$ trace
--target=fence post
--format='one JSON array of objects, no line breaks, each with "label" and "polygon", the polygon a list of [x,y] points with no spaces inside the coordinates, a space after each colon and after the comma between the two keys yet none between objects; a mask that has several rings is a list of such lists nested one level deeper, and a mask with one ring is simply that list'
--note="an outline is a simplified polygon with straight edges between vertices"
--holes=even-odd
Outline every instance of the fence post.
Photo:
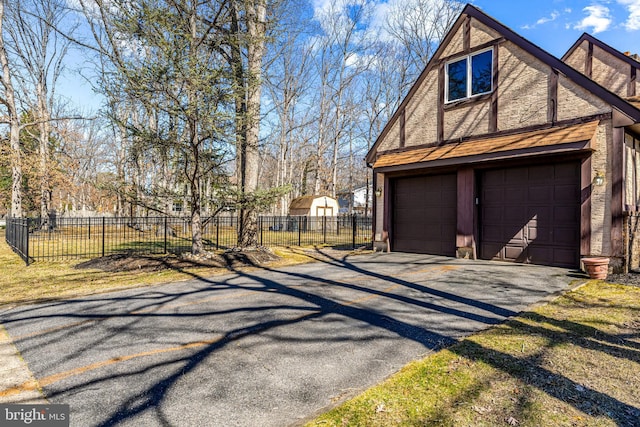
[{"label": "fence post", "polygon": [[300,216],[298,216],[298,246],[301,246],[301,237],[302,221],[302,217]]},{"label": "fence post", "polygon": [[164,219],[164,252],[166,255],[167,251],[167,216],[165,216]]},{"label": "fence post", "polygon": [[219,250],[219,217],[216,217],[216,250]]},{"label": "fence post", "polygon": [[321,217],[323,218],[323,244],[326,244],[327,242],[327,238],[326,240],[327,234],[327,220],[326,213],[325,211],[325,216]]},{"label": "fence post", "polygon": [[88,220],[88,240],[91,240],[91,218],[87,218]]},{"label": "fence post", "polygon": [[102,220],[102,257],[106,256],[105,255],[105,233],[106,219],[103,215]]},{"label": "fence post", "polygon": [[260,230],[260,246],[263,246],[263,236],[262,217],[258,217],[258,226]]},{"label": "fence post", "polygon": [[357,220],[355,215],[352,215],[352,248],[355,249],[356,247],[357,224]]},{"label": "fence post", "polygon": [[29,266],[30,262],[29,253],[29,225],[28,218],[25,222],[24,233],[25,231],[25,261],[27,266]]}]

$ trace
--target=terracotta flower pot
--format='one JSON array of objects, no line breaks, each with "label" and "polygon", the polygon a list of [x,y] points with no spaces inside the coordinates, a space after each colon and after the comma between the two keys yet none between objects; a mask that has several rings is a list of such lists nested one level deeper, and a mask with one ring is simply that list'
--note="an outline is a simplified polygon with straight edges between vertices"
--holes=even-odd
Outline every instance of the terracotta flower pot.
[{"label": "terracotta flower pot", "polygon": [[591,279],[598,279],[603,280],[607,278],[608,272],[609,259],[602,257],[595,257],[591,258],[584,258],[581,260],[584,266],[585,270]]}]

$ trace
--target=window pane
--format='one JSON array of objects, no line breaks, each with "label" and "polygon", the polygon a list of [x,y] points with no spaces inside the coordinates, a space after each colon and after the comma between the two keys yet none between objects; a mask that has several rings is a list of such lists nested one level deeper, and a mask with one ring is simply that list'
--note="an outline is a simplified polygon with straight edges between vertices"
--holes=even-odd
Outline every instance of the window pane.
[{"label": "window pane", "polygon": [[490,50],[471,57],[472,75],[472,95],[480,94],[490,92],[492,88],[491,78],[492,80],[492,51]]},{"label": "window pane", "polygon": [[448,101],[460,99],[467,97],[467,60],[466,58],[459,61],[448,64],[447,68],[448,78]]}]

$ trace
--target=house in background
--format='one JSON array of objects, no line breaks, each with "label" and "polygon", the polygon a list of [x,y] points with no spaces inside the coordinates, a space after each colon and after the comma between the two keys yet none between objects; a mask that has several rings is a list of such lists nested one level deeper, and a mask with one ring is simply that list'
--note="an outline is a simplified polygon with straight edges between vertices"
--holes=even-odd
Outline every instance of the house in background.
[{"label": "house in background", "polygon": [[365,158],[374,173],[374,245],[387,245],[382,236],[387,236],[392,250],[578,268],[582,256],[608,256],[615,271],[628,267],[624,223],[626,211],[639,204],[638,153],[640,142],[640,108],[635,97],[640,91],[640,81],[637,77],[640,63],[584,35],[561,61],[473,6],[467,5]]},{"label": "house in background", "polygon": [[353,214],[367,216],[371,213],[372,203],[372,190],[369,186],[368,192],[366,184],[361,186],[358,186],[351,191],[347,190],[341,191],[336,194],[339,205],[339,213],[349,215]]}]

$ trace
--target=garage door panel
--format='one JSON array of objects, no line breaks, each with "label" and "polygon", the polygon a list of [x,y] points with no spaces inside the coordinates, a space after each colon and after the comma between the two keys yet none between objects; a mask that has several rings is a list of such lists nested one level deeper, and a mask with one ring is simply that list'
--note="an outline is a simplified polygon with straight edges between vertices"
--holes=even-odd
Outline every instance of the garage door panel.
[{"label": "garage door panel", "polygon": [[580,167],[578,162],[511,168],[500,171],[487,171],[482,174],[480,180],[480,257],[487,259],[498,259],[539,264],[577,267],[579,256],[580,184]]},{"label": "garage door panel", "polygon": [[571,207],[563,206],[555,206],[553,209],[553,220],[554,224],[569,224],[573,225],[575,221],[575,213]]},{"label": "garage door panel", "polygon": [[521,205],[517,206],[504,206],[504,222],[509,223],[518,223],[527,218],[527,214],[526,207]]},{"label": "garage door panel", "polygon": [[548,186],[533,186],[528,189],[527,193],[528,197],[528,201],[534,203],[548,203],[554,199],[554,195],[553,188]]},{"label": "garage door panel", "polygon": [[573,200],[578,196],[579,192],[575,185],[566,184],[564,185],[555,185],[554,192],[554,201],[561,203],[566,203],[567,200]]},{"label": "garage door panel", "polygon": [[526,194],[519,188],[506,188],[503,193],[502,200],[508,204],[521,204],[525,198]]},{"label": "garage door panel", "polygon": [[393,226],[391,235],[392,241],[392,246],[395,251],[401,251],[455,256],[455,246],[457,211],[456,195],[457,191],[457,179],[455,174],[423,176],[397,178],[392,181],[393,191],[392,222]]}]

